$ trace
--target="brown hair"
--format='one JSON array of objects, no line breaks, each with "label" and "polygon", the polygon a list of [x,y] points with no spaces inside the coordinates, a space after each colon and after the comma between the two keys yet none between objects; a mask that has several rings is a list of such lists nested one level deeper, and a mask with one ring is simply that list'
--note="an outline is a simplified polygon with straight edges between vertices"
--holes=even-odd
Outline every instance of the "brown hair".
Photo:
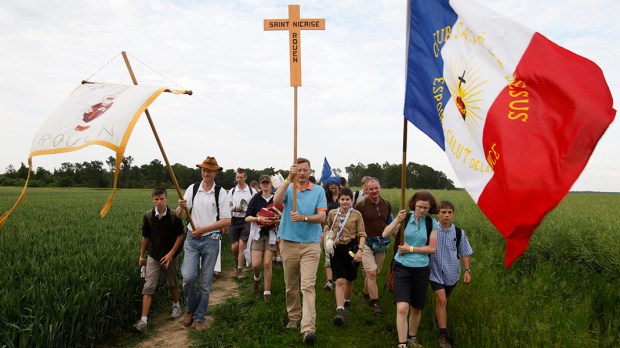
[{"label": "brown hair", "polygon": [[452,202],[447,200],[442,200],[438,205],[438,210],[445,209],[451,209],[454,213],[455,209],[454,206]]},{"label": "brown hair", "polygon": [[163,195],[167,197],[167,192],[165,188],[161,187],[157,187],[152,190],[152,197]]},{"label": "brown hair", "polygon": [[438,210],[437,209],[437,202],[435,198],[430,191],[418,191],[412,195],[408,202],[408,207],[409,205],[410,210],[415,211],[415,205],[417,201],[428,201],[430,205],[430,210],[429,208],[428,214],[437,214]]},{"label": "brown hair", "polygon": [[338,198],[344,195],[349,196],[352,200],[353,196],[353,193],[350,188],[346,187],[343,187],[339,192]]},{"label": "brown hair", "polygon": [[308,167],[311,168],[311,165],[309,160],[305,158],[301,157],[300,156],[297,160],[297,164],[306,163],[308,163]]}]

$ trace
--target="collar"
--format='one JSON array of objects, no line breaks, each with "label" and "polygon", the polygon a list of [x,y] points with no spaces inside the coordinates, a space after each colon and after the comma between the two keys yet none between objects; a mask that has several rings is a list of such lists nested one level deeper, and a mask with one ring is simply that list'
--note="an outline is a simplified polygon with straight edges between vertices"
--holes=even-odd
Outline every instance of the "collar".
[{"label": "collar", "polygon": [[201,190],[207,193],[214,192],[215,190],[216,185],[217,185],[214,180],[212,187],[209,191],[206,191],[204,188],[204,181],[202,181],[200,182],[199,191]]},{"label": "collar", "polygon": [[299,187],[298,185],[298,192],[306,190],[312,190],[312,183],[309,181],[307,181],[307,183],[305,187]]},{"label": "collar", "polygon": [[236,187],[235,191],[238,192],[242,192],[249,191],[249,186],[247,183],[243,189],[242,189],[238,186],[240,185],[236,185]]},{"label": "collar", "polygon": [[166,206],[165,209],[164,213],[161,216],[160,214],[157,208],[158,207],[154,207],[155,215],[158,219],[160,219],[168,214],[168,206]]}]

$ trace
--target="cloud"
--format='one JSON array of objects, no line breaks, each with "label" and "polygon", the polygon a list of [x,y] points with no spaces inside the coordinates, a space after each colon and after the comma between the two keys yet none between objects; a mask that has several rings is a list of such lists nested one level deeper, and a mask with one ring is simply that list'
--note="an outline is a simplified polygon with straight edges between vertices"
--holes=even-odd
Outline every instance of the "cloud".
[{"label": "cloud", "polygon": [[[293,88],[289,87],[288,38],[287,32],[263,32],[263,18],[287,18],[287,4],[281,1],[94,1],[39,1],[0,3],[0,111],[2,116],[0,172],[8,166],[26,162],[32,139],[37,129],[83,79],[96,81],[131,84],[130,79],[119,53],[127,50],[139,83],[193,89],[194,96],[164,95],[150,107],[151,114],[170,160],[190,166],[211,153],[227,168],[246,167],[260,169],[267,167],[288,168],[293,158]],[[326,155],[333,167],[342,169],[353,163],[400,163],[404,85],[406,1],[319,1],[302,2],[301,17],[326,17],[326,31],[302,31],[302,56],[303,86],[298,89],[299,153],[318,164]],[[614,14],[620,13],[620,5],[614,1],[526,1],[516,8],[513,2],[484,0],[484,4],[527,25],[568,48],[593,60],[603,69],[618,106],[620,95],[620,72],[615,60],[620,55],[619,26]],[[598,188],[605,182],[605,191],[620,191],[617,167],[608,161],[619,147],[620,129],[613,123],[600,142],[588,166],[575,186],[580,189]],[[409,126],[408,159],[443,171],[458,184],[456,177],[442,151],[424,135]],[[126,152],[139,165],[161,157],[146,120],[142,118],[136,126]],[[33,158],[34,165],[52,169],[64,162],[103,161],[114,153],[102,148],[93,147],[79,152]]]}]

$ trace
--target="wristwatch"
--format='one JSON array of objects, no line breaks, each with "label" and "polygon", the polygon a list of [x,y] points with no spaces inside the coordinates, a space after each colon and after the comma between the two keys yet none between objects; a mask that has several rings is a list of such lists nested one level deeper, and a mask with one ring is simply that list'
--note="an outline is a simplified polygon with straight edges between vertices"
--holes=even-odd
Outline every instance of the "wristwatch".
[{"label": "wristwatch", "polygon": [[304,216],[304,221],[307,222],[308,221],[308,217],[306,216]]},{"label": "wristwatch", "polygon": [[464,269],[465,272],[467,272],[471,273],[470,269],[468,268]]}]

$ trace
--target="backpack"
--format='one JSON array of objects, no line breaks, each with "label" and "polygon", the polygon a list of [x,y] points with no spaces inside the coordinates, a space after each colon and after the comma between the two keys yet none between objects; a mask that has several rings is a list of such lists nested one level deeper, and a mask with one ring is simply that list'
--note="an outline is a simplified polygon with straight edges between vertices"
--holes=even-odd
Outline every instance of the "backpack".
[{"label": "backpack", "polygon": [[[252,187],[249,185],[247,185],[249,189],[251,195],[254,195]],[[231,197],[232,195],[233,197],[235,190],[235,189],[237,185],[235,185],[232,189]]]},{"label": "backpack", "polygon": [[[145,218],[147,221],[150,227],[152,228],[154,223],[153,209],[145,211]],[[171,218],[172,225],[176,224],[176,220],[177,218],[176,213],[174,213],[169,209],[168,211]],[[175,253],[175,257],[179,255],[179,254],[183,248],[179,247]],[[183,233],[183,239],[185,239],[185,235]]]},{"label": "backpack", "polygon": [[[145,217],[150,226],[152,227],[154,222],[154,218],[152,212],[153,211],[152,209],[145,212]],[[176,214],[171,213],[170,209],[169,212],[169,214],[171,218],[172,224],[174,225],[177,218]]]},{"label": "backpack", "polygon": [[[222,188],[222,187],[216,184],[215,185],[215,194],[216,208],[217,212],[216,221],[220,220],[219,199],[219,194]],[[193,201],[199,189],[202,182],[196,182],[198,183],[194,183],[193,187],[192,204],[192,209],[190,209],[190,215],[193,209]]]}]

